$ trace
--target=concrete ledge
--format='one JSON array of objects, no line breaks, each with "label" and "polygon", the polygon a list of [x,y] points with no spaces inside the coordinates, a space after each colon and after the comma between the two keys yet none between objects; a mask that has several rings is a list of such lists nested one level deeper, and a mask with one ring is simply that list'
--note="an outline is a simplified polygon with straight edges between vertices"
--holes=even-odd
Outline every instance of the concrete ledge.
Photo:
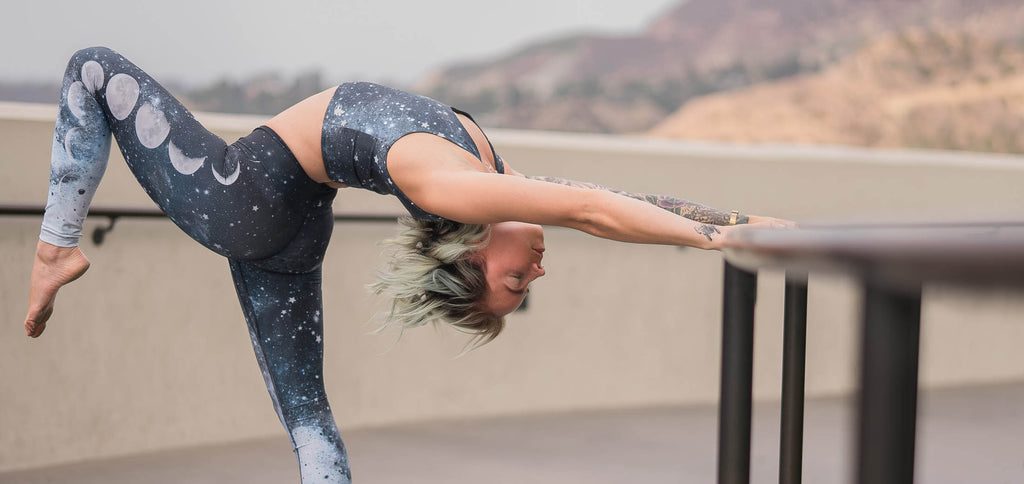
[{"label": "concrete ledge", "polygon": [[[588,151],[638,154],[643,155],[655,154],[688,157],[751,159],[766,163],[774,161],[820,163],[871,163],[906,166],[948,166],[1015,170],[1024,171],[1024,155],[961,152],[930,150],[865,148],[841,146],[803,145],[764,143],[760,144],[735,144],[672,139],[638,135],[620,135],[499,129],[487,129],[488,135],[496,145],[572,151]],[[246,132],[268,120],[268,116],[194,112],[195,117],[211,130]],[[0,120],[17,120],[53,123],[56,113],[55,105],[32,103],[0,102]]]}]

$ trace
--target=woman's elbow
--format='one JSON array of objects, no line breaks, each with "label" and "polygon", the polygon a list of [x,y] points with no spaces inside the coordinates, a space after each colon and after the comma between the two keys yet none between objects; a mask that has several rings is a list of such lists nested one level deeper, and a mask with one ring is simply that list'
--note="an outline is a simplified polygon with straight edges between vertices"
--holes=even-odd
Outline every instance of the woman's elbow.
[{"label": "woman's elbow", "polygon": [[589,191],[586,196],[580,197],[579,202],[568,215],[569,222],[567,226],[595,236],[602,237],[607,236],[609,224],[609,219],[605,205],[602,200],[604,194],[595,190],[596,191]]}]

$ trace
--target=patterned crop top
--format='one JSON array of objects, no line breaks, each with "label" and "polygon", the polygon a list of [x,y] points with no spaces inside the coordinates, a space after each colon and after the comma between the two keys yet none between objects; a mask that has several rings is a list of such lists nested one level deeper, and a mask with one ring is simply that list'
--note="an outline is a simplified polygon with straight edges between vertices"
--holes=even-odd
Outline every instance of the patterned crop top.
[{"label": "patterned crop top", "polygon": [[[328,177],[333,181],[352,187],[368,189],[378,193],[395,195],[414,218],[421,220],[444,220],[439,216],[427,212],[415,205],[393,182],[388,172],[386,160],[389,149],[397,140],[409,134],[421,132],[430,133],[448,140],[483,161],[474,141],[458,119],[456,112],[473,119],[466,113],[426,97],[367,82],[344,83],[337,88],[328,106],[323,125],[321,141],[322,153]],[[495,167],[498,173],[504,173],[504,165],[495,152]]]}]

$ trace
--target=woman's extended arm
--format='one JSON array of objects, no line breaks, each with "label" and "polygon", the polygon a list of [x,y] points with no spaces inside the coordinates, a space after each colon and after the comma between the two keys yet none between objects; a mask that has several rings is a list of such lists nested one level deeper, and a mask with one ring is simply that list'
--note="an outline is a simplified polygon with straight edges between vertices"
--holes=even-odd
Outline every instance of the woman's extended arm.
[{"label": "woman's extended arm", "polygon": [[[588,182],[582,182],[555,177],[545,176],[523,176],[527,178],[574,187],[603,190],[646,202],[675,214],[704,224],[721,225],[730,225],[731,211],[725,211],[687,200],[671,196],[635,193],[619,190]],[[749,222],[751,217],[744,214],[739,214],[735,224],[745,224]]]},{"label": "woman's extended arm", "polygon": [[505,162],[506,173],[516,176],[574,187],[607,191],[646,202],[680,216],[702,223],[716,225],[728,225],[754,223],[789,223],[780,219],[738,213],[735,222],[731,223],[732,212],[718,209],[699,203],[672,196],[637,193],[620,190],[589,182],[584,182],[549,176],[530,176],[522,174],[514,169]]},{"label": "woman's extended arm", "polygon": [[455,221],[480,224],[514,221],[569,227],[603,238],[625,242],[692,246],[705,249],[718,249],[732,227],[701,223],[675,215],[645,202],[606,191],[552,183],[519,177],[470,171],[424,173],[419,182],[408,184],[407,196],[423,209]]},{"label": "woman's extended arm", "polygon": [[691,220],[644,201],[609,191],[527,178],[510,169],[505,172],[513,176],[482,172],[473,168],[480,161],[464,150],[452,149],[451,142],[426,134],[410,134],[394,145],[388,155],[388,170],[393,180],[409,199],[422,209],[445,218],[463,223],[486,224],[508,221],[516,221],[573,228],[599,237],[626,242],[691,246],[706,249],[718,249],[733,227]]}]

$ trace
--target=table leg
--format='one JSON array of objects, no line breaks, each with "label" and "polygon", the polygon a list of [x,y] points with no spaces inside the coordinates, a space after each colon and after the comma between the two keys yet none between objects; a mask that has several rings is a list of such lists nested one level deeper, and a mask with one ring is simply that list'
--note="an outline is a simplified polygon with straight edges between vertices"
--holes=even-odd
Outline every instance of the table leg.
[{"label": "table leg", "polygon": [[805,380],[807,293],[807,282],[787,279],[785,293],[784,336],[781,421],[779,479],[780,484],[799,484],[802,480],[802,458]]},{"label": "table leg", "polygon": [[859,412],[858,482],[864,484],[913,484],[914,465],[921,296],[920,287],[908,293],[886,290],[866,284],[864,301]]},{"label": "table leg", "polygon": [[754,311],[757,277],[756,273],[747,272],[725,263],[723,303],[722,362],[719,413],[719,435],[718,482],[722,484],[749,484],[750,464],[751,417]]}]

